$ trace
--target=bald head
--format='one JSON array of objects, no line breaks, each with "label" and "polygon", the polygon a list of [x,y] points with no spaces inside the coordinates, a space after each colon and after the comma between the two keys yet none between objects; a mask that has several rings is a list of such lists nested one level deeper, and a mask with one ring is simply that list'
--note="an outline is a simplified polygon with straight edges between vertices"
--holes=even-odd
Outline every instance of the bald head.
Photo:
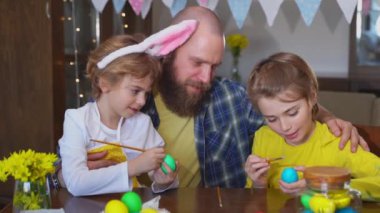
[{"label": "bald head", "polygon": [[198,25],[196,30],[186,42],[170,54],[163,59],[163,75],[160,79],[158,87],[165,104],[171,111],[180,116],[194,116],[198,114],[209,94],[208,92],[211,87],[212,81],[215,75],[216,67],[220,64],[223,57],[224,49],[224,39],[222,29],[218,17],[209,9],[202,7],[188,7],[182,11],[173,19],[172,24],[175,24],[185,20],[198,20]]},{"label": "bald head", "polygon": [[207,8],[199,6],[191,6],[193,7],[188,7],[181,11],[173,18],[172,23],[172,24],[176,24],[184,20],[188,20],[191,19],[196,20],[199,22],[198,29],[200,28],[203,30],[207,30],[208,32],[218,36],[223,36],[223,32],[219,18],[217,17],[215,13]]}]

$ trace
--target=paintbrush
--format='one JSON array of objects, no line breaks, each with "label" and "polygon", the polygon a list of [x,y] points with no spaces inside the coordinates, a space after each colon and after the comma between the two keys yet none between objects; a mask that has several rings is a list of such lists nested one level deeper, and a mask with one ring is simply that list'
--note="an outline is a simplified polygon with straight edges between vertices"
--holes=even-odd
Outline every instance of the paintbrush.
[{"label": "paintbrush", "polygon": [[280,160],[284,159],[283,155],[282,157],[271,158],[267,159],[267,161],[269,164],[274,162]]},{"label": "paintbrush", "polygon": [[219,205],[219,207],[223,207],[221,196],[220,188],[218,185],[216,189],[217,190],[217,194]]},{"label": "paintbrush", "polygon": [[144,152],[145,152],[145,150],[140,148],[129,146],[116,143],[108,142],[100,140],[92,139],[89,140],[91,141],[104,144],[116,146],[125,148],[137,151]]}]

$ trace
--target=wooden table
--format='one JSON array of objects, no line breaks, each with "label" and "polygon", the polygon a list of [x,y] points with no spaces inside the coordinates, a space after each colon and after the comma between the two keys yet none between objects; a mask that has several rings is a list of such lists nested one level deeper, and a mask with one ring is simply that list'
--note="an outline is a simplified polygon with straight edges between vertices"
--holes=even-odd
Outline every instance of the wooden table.
[{"label": "wooden table", "polygon": [[[223,207],[219,207],[217,192],[215,188],[182,188],[175,190],[171,190],[167,192],[159,194],[161,197],[160,204],[160,208],[165,208],[172,213],[180,212],[183,213],[211,213],[216,212],[243,213],[286,212],[301,212],[299,198],[288,196],[276,190],[256,189],[221,189],[221,195]],[[65,212],[81,212],[79,213],[93,212],[97,213],[102,211],[106,203],[112,199],[119,199],[123,194],[110,194],[94,196],[74,197],[64,189],[57,191],[52,191],[52,208],[64,208]],[[380,203],[364,203],[361,212],[370,213],[380,212]],[[143,203],[159,195],[154,194],[147,188],[134,190],[142,197]],[[8,205],[2,212],[12,212],[12,206]]]}]

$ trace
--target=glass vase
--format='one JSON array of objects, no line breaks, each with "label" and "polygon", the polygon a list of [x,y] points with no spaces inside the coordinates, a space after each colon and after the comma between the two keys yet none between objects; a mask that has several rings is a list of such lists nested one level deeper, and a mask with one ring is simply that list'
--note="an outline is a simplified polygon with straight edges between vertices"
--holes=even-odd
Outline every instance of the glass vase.
[{"label": "glass vase", "polygon": [[231,72],[231,79],[238,82],[241,82],[241,77],[239,71],[239,57],[235,56],[233,58],[233,62]]},{"label": "glass vase", "polygon": [[13,199],[13,212],[20,212],[24,210],[47,209],[51,207],[50,189],[47,181],[36,181],[32,182],[28,181],[27,182],[16,180],[15,185]]}]

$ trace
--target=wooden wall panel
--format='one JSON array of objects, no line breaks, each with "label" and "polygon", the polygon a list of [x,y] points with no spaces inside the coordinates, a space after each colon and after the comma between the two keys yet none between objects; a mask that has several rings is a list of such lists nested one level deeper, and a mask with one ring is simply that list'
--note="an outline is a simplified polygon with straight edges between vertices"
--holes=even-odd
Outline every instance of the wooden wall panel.
[{"label": "wooden wall panel", "polygon": [[[0,92],[0,144],[1,142],[0,155],[1,159],[7,156],[12,152],[29,148],[37,151],[50,152],[54,152],[55,143],[53,137],[53,63],[52,40],[52,26],[51,21],[48,17],[46,9],[46,4],[51,2],[44,0],[23,1],[15,0],[0,0],[0,83],[1,87]],[[9,195],[13,192],[13,184],[0,183],[0,196]]]}]

